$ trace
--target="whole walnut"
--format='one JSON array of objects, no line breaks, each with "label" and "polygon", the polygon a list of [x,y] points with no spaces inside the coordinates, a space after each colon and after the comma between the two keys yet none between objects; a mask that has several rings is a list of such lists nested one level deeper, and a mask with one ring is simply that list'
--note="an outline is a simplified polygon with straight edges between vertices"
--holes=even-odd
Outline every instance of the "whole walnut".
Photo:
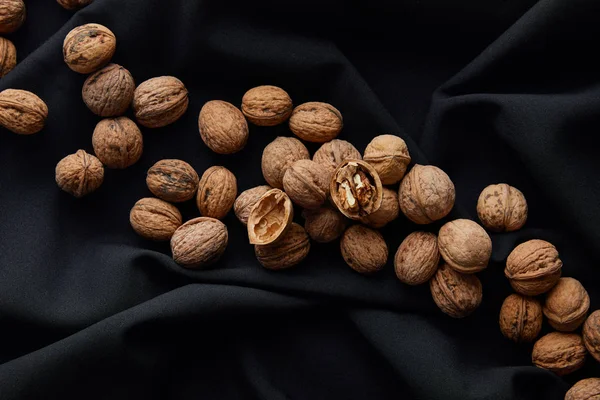
[{"label": "whole walnut", "polygon": [[289,126],[292,132],[301,139],[310,142],[323,143],[331,140],[337,137],[343,127],[343,120],[340,111],[331,105],[326,103],[318,102],[308,102],[296,107],[293,111],[289,121]]},{"label": "whole walnut", "polygon": [[6,89],[0,93],[0,125],[17,134],[28,135],[39,132],[44,127],[48,114],[48,108],[45,102],[33,93],[24,90],[12,89]]},{"label": "whole walnut", "polygon": [[595,359],[600,363],[600,309],[591,313],[584,323],[583,332],[583,337],[586,348]]},{"label": "whole walnut", "polygon": [[78,198],[82,197],[94,191],[100,187],[104,178],[104,167],[98,159],[82,150],[78,150],[76,153],[67,156],[58,162],[55,171],[55,177],[57,185],[64,191]]},{"label": "whole walnut", "polygon": [[397,218],[399,214],[399,203],[397,191],[382,187],[382,203],[378,210],[362,218],[361,222],[373,228],[382,228]]},{"label": "whole walnut", "polygon": [[527,219],[528,209],[527,203],[522,192],[515,188],[506,184],[495,184],[485,188],[480,195],[477,205],[477,211],[479,218],[484,226],[492,231],[500,232],[507,231],[505,232],[515,231],[521,228],[525,223]]},{"label": "whole walnut", "polygon": [[14,32],[22,25],[26,17],[26,7],[23,0],[2,0],[0,3],[0,34],[5,34]]},{"label": "whole walnut", "polygon": [[458,219],[449,222],[442,226],[438,235],[438,244],[441,255],[448,265],[459,272],[464,273],[476,273],[486,268],[490,259],[492,250],[492,243],[490,237],[482,227],[473,221],[465,219]]},{"label": "whole walnut", "polygon": [[283,177],[288,168],[296,161],[304,159],[310,159],[309,153],[306,147],[298,139],[289,137],[278,137],[264,148],[262,155],[261,167],[264,178],[271,187],[283,189]]},{"label": "whole walnut", "polygon": [[396,275],[400,281],[410,285],[418,285],[428,282],[436,272],[438,267],[440,256],[438,248],[438,243],[436,235],[426,232],[413,232],[406,237],[400,245],[395,255],[394,264]]},{"label": "whole walnut", "polygon": [[329,243],[339,238],[343,233],[346,228],[347,222],[346,218],[338,211],[328,206],[324,206],[320,208],[312,210],[304,210],[302,214],[305,220],[305,224],[304,227],[310,238],[319,243]]},{"label": "whole walnut", "polygon": [[586,350],[581,335],[573,333],[551,332],[538,340],[534,345],[532,355],[532,361],[537,367],[549,370],[560,376],[567,375],[580,369],[584,364],[586,356]]},{"label": "whole walnut", "polygon": [[82,97],[85,104],[93,113],[102,117],[110,117],[119,116],[125,113],[132,102],[135,88],[135,83],[132,76],[128,70],[121,66],[116,64],[110,64],[89,76],[84,83],[82,90]]},{"label": "whole walnut", "polygon": [[214,166],[207,169],[202,176],[199,183],[196,201],[201,215],[218,219],[223,219],[232,208],[237,195],[237,181],[235,175],[225,167],[219,166]]},{"label": "whole walnut", "polygon": [[417,224],[428,224],[443,218],[448,215],[454,206],[455,198],[455,188],[453,183],[445,172],[434,166],[424,166],[416,164],[402,181],[399,190],[399,197],[400,207],[402,211],[408,219]]},{"label": "whole walnut", "polygon": [[59,4],[64,8],[68,10],[73,10],[81,8],[90,4],[94,1],[92,0],[57,0],[58,4]]},{"label": "whole walnut", "polygon": [[559,331],[568,332],[573,331],[583,324],[586,318],[590,305],[590,299],[588,294],[584,287],[578,280],[571,278],[560,278],[558,282],[546,295],[546,299],[543,310],[544,314],[552,327]]},{"label": "whole walnut", "polygon": [[377,231],[361,225],[355,225],[348,227],[342,236],[340,243],[341,252],[345,261],[351,268],[360,273],[365,274],[370,274],[381,270],[386,264],[388,257],[388,247],[382,235]]},{"label": "whole walnut", "polygon": [[288,195],[279,189],[271,189],[261,196],[252,209],[248,218],[247,227],[250,244],[264,245],[272,243],[279,239],[292,223],[294,213],[292,203]]},{"label": "whole walnut", "polygon": [[575,385],[574,384],[571,388],[566,394],[564,400],[595,400],[600,399],[600,378],[589,378],[578,381]]},{"label": "whole walnut", "polygon": [[146,182],[149,189],[153,194],[163,200],[171,202],[183,202],[192,199],[196,194],[199,183],[199,179],[198,175],[191,165],[181,160],[173,159],[165,159],[157,162],[148,170]]},{"label": "whole walnut", "polygon": [[404,140],[397,136],[386,134],[375,137],[367,146],[365,150],[363,159],[374,167],[379,175],[383,185],[392,185],[397,183],[404,177],[407,167],[411,161],[407,146]]},{"label": "whole walnut", "polygon": [[248,126],[246,120],[240,110],[236,107],[228,102],[218,100],[214,100],[206,103],[202,108],[199,115],[199,128],[201,137],[205,144],[213,151],[219,154],[231,154],[241,151],[245,146],[247,142],[249,134]]},{"label": "whole walnut", "polygon": [[499,320],[500,330],[505,337],[517,343],[534,341],[540,333],[543,321],[542,307],[540,303],[537,299],[517,294],[510,294],[504,301],[501,308]]},{"label": "whole walnut", "polygon": [[170,240],[174,233],[182,224],[182,216],[178,209],[173,205],[160,199],[152,198],[143,198],[136,202],[130,212],[130,223],[136,233],[141,236],[149,240],[162,241]]},{"label": "whole walnut", "polygon": [[106,167],[110,168],[121,169],[126,168],[134,164],[140,159],[143,149],[143,138],[141,133],[135,122],[126,117],[120,117],[116,118],[110,118],[101,120],[96,126],[92,138],[92,142],[95,154]]},{"label": "whole walnut", "polygon": [[286,269],[298,264],[305,259],[309,252],[310,248],[310,241],[308,236],[303,227],[296,223],[292,223],[290,227],[286,231],[278,240],[272,243],[264,245],[255,245],[255,253],[258,260],[266,269],[276,270]]},{"label": "whole walnut", "polygon": [[362,158],[360,153],[351,143],[344,140],[334,139],[323,144],[313,155],[313,161],[326,167],[332,174],[338,166],[343,162],[347,160],[361,160]]},{"label": "whole walnut", "polygon": [[250,122],[259,126],[274,126],[282,123],[286,121],[292,113],[293,107],[292,100],[286,91],[276,86],[265,85],[252,88],[243,95],[241,109],[243,113]]},{"label": "whole walnut", "polygon": [[115,52],[116,48],[116,38],[112,31],[103,25],[93,23],[89,23],[75,28],[68,33],[63,42],[63,53],[64,61],[71,70],[83,74],[89,74],[99,69],[109,63]]},{"label": "whole walnut", "polygon": [[557,283],[561,276],[562,262],[556,249],[551,243],[541,240],[534,239],[521,244],[514,249],[509,255],[506,262],[505,275],[509,280],[513,288],[519,293],[530,296],[535,296],[547,292]]},{"label": "whole walnut", "polygon": [[482,285],[478,278],[472,274],[462,274],[456,271],[444,263],[438,269],[430,281],[430,288],[433,299],[437,306],[446,314],[454,318],[463,318],[474,312],[479,306],[482,300]]},{"label": "whole walnut", "polygon": [[235,201],[233,206],[235,215],[242,224],[247,225],[248,219],[253,207],[264,194],[272,188],[267,185],[261,185],[244,191],[239,195]]},{"label": "whole walnut", "polygon": [[185,268],[194,269],[198,269],[203,268],[212,264],[219,260],[226,248],[228,243],[228,231],[226,226],[220,221],[216,219],[208,217],[198,217],[187,222],[179,227],[172,236],[170,243],[174,261]]},{"label": "whole walnut", "polygon": [[141,83],[135,90],[132,104],[136,119],[143,126],[149,128],[158,128],[163,127],[175,122],[186,112],[189,102],[187,89],[179,79],[171,76],[162,76],[149,79]]},{"label": "whole walnut", "polygon": [[0,78],[3,77],[13,70],[16,65],[17,61],[17,56],[16,49],[14,45],[10,40],[0,37]]},{"label": "whole walnut", "polygon": [[363,161],[357,160],[347,160],[338,166],[332,177],[330,185],[330,192],[332,201],[342,214],[351,219],[356,220],[361,220],[367,216],[377,211],[381,206],[383,199],[383,191],[380,179],[372,166]]},{"label": "whole walnut", "polygon": [[293,163],[286,171],[284,175],[283,182],[284,190],[293,202],[301,207],[308,209],[315,209],[320,207],[326,200],[329,193],[329,175],[326,169],[319,164],[307,159],[308,160],[299,160]]}]

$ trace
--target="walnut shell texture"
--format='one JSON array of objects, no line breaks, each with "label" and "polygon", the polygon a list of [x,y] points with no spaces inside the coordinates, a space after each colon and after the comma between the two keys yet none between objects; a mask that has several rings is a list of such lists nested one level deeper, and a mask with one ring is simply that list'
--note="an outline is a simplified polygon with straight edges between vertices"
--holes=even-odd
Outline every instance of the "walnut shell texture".
[{"label": "walnut shell texture", "polygon": [[492,243],[491,239],[485,230],[479,225],[473,221],[466,219],[458,219],[444,224],[441,228],[438,235],[438,244],[441,255],[449,266],[462,273],[476,273],[486,268],[492,253]]},{"label": "walnut shell texture", "polygon": [[75,153],[67,156],[58,162],[55,171],[55,177],[57,185],[64,191],[72,195],[78,199],[94,191],[100,187],[104,178],[104,167],[100,161],[94,156],[89,154],[83,150],[79,150]]},{"label": "walnut shell texture", "polygon": [[438,241],[436,235],[428,232],[413,232],[406,237],[400,245],[395,255],[394,262],[396,275],[400,281],[410,285],[418,285],[428,282],[436,272],[438,267],[440,256],[438,248]]},{"label": "walnut shell texture", "polygon": [[433,299],[437,306],[446,314],[454,318],[463,318],[473,313],[479,306],[482,300],[482,285],[478,278],[472,274],[462,274],[456,271],[444,263],[437,270],[435,274],[430,281],[430,288]]},{"label": "walnut shell texture", "polygon": [[585,345],[587,349],[594,359],[600,362],[600,309],[591,313],[584,323],[583,332],[583,337]]},{"label": "walnut shell texture", "polygon": [[329,183],[328,179],[329,175],[326,168],[308,159],[306,160],[299,160],[293,163],[287,170],[284,175],[283,182],[284,189],[292,201],[301,207],[308,209],[315,209],[320,207],[326,200],[329,193]]},{"label": "walnut shell texture", "polygon": [[206,103],[200,111],[198,124],[201,137],[205,144],[213,151],[219,154],[232,154],[241,151],[245,146],[248,140],[249,132],[248,126],[245,118],[240,110],[232,104],[224,101],[217,100],[213,100]]},{"label": "walnut shell texture", "polygon": [[537,367],[549,370],[560,376],[566,375],[576,371],[581,368],[584,364],[586,356],[586,350],[581,335],[573,333],[551,332],[538,340],[534,345],[532,355],[532,361]]},{"label": "walnut shell texture", "polygon": [[68,10],[73,10],[77,9],[82,8],[92,3],[95,0],[57,0],[58,4],[59,4],[64,8]]},{"label": "walnut shell texture", "polygon": [[575,385],[574,384],[571,388],[566,394],[564,400],[596,400],[600,399],[600,378],[589,378],[578,381]]},{"label": "walnut shell texture", "polygon": [[119,116],[125,113],[132,102],[135,88],[135,82],[130,72],[122,66],[115,64],[110,64],[89,76],[84,83],[82,90],[82,97],[85,104],[93,113],[102,117],[110,117]]},{"label": "walnut shell texture", "polygon": [[224,218],[229,212],[233,206],[237,195],[237,180],[234,174],[226,168],[221,166],[212,166],[205,171],[200,180],[196,199],[198,208],[202,216],[205,216],[220,219]]},{"label": "walnut shell texture", "polygon": [[268,191],[273,188],[267,185],[266,185],[263,185],[248,189],[244,191],[239,195],[235,201],[233,206],[235,215],[242,224],[247,225],[248,219],[253,207],[264,194]]},{"label": "walnut shell texture", "polygon": [[265,85],[252,88],[243,95],[241,109],[243,113],[250,122],[259,126],[274,126],[285,122],[291,115],[293,108],[292,100],[286,91],[276,86]]},{"label": "walnut shell texture", "polygon": [[362,225],[352,225],[343,233],[340,243],[340,247],[342,255],[345,261],[351,268],[360,273],[365,274],[371,274],[380,270],[384,267],[387,262],[388,256],[388,247],[382,235],[377,231]]},{"label": "walnut shell texture", "polygon": [[126,117],[113,118],[103,119],[97,124],[92,137],[92,142],[95,154],[106,167],[110,168],[121,169],[126,168],[136,163],[141,157],[143,150],[143,138],[141,132],[135,123],[130,119]]},{"label": "walnut shell texture", "polygon": [[175,122],[186,112],[189,102],[187,89],[179,79],[171,76],[162,76],[149,79],[141,83],[134,91],[133,108],[137,121],[143,126],[150,128],[158,128],[163,127]]},{"label": "walnut shell texture", "polygon": [[310,159],[309,153],[305,145],[296,138],[288,137],[278,137],[266,146],[262,154],[261,167],[264,178],[271,187],[283,189],[283,177],[288,168],[296,161],[304,159]]},{"label": "walnut shell texture", "polygon": [[378,210],[362,218],[361,222],[373,228],[382,228],[397,218],[400,212],[397,192],[388,188],[382,187],[382,203]]},{"label": "walnut shell texture", "polygon": [[506,184],[497,184],[486,187],[481,193],[477,205],[477,211],[479,218],[484,226],[491,231],[500,232],[507,231],[505,232],[515,231],[523,227],[527,219],[528,209],[527,203],[522,192],[515,188]]},{"label": "walnut shell texture", "polygon": [[3,77],[13,70],[17,63],[17,54],[16,49],[14,45],[10,40],[0,37],[0,78]]},{"label": "walnut shell texture", "polygon": [[170,243],[174,261],[185,268],[192,269],[200,269],[215,263],[220,259],[226,248],[228,243],[228,231],[226,226],[220,221],[216,219],[208,217],[198,217],[187,222],[179,227],[172,236]]},{"label": "walnut shell texture", "polygon": [[265,268],[273,270],[280,270],[289,268],[298,264],[306,258],[310,250],[310,241],[306,232],[302,226],[296,223],[292,223],[290,227],[286,231],[278,240],[270,244],[262,245],[255,245],[255,253],[258,260]]},{"label": "walnut shell texture", "polygon": [[551,243],[541,240],[534,239],[523,243],[516,247],[509,255],[506,262],[505,275],[509,280],[512,286],[517,292],[525,295],[534,296],[547,292],[557,283],[561,276],[562,264],[557,250]]},{"label": "walnut shell texture", "polygon": [[338,211],[330,207],[324,206],[314,210],[304,210],[302,214],[305,220],[304,228],[312,240],[321,243],[329,243],[339,238],[345,231],[347,224],[347,219]]},{"label": "walnut shell texture", "polygon": [[358,160],[347,160],[340,164],[333,174],[330,185],[330,192],[332,201],[342,214],[351,219],[356,220],[360,220],[369,215],[377,211],[381,206],[383,199],[383,192],[381,182],[374,168],[364,161]]},{"label": "walnut shell texture", "polygon": [[48,108],[45,102],[36,95],[28,91],[15,89],[6,89],[0,93],[0,125],[17,134],[28,135],[36,133],[43,129],[48,115]]},{"label": "walnut shell texture", "polygon": [[404,177],[407,167],[411,161],[407,146],[404,140],[397,136],[386,134],[375,137],[367,146],[365,150],[363,159],[374,167],[384,185],[392,185],[397,183]]},{"label": "walnut shell texture", "polygon": [[338,166],[343,162],[350,159],[357,160],[362,160],[362,156],[358,150],[348,141],[338,139],[334,139],[323,144],[313,155],[313,161],[329,169],[332,174]]},{"label": "walnut shell texture", "polygon": [[183,202],[192,199],[197,192],[199,181],[198,175],[191,165],[181,160],[173,159],[165,159],[157,162],[148,170],[146,182],[149,189],[154,195],[163,200],[171,202]]},{"label": "walnut shell texture", "polygon": [[543,310],[544,314],[552,327],[559,331],[568,332],[576,330],[585,321],[590,305],[590,299],[588,293],[580,282],[573,278],[566,277],[559,279],[558,283],[546,294],[546,299]]},{"label": "walnut shell texture", "polygon": [[291,201],[287,194],[279,189],[272,189],[268,191],[257,201],[250,214],[247,225],[249,240],[250,244],[264,245],[275,242],[288,229],[292,222],[294,213],[293,206]]},{"label": "walnut shell texture", "polygon": [[541,330],[543,321],[542,307],[540,303],[537,299],[517,294],[510,294],[504,301],[501,308],[499,320],[500,330],[505,337],[517,343],[530,342],[534,341],[538,336]]},{"label": "walnut shell texture", "polygon": [[135,232],[139,235],[147,239],[157,241],[165,241],[170,240],[174,233],[182,224],[182,216],[178,209],[173,205],[160,199],[152,198],[143,198],[136,202],[130,212],[130,223]]},{"label": "walnut shell texture", "polygon": [[109,63],[115,52],[116,48],[116,38],[113,32],[105,26],[93,23],[89,23],[75,28],[68,33],[63,42],[63,53],[64,61],[71,70],[83,74],[89,74],[101,68]]},{"label": "walnut shell texture", "polygon": [[310,142],[323,143],[332,140],[338,136],[343,127],[343,119],[339,110],[329,104],[320,102],[309,102],[297,106],[293,111],[289,121],[289,127],[294,134],[303,140]]},{"label": "walnut shell texture", "polygon": [[0,3],[0,34],[5,34],[15,32],[24,23],[26,16],[26,7],[23,0],[2,0]]}]

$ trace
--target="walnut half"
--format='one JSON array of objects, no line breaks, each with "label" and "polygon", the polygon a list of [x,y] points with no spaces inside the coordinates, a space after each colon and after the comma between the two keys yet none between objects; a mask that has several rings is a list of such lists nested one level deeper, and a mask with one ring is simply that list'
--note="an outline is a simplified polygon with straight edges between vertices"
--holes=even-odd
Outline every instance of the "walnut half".
[{"label": "walnut half", "polygon": [[291,200],[284,192],[279,189],[271,189],[264,194],[257,202],[253,208],[248,219],[247,227],[250,244],[261,245],[272,243],[278,239],[287,229],[291,225],[293,217],[293,206]]},{"label": "walnut half", "polygon": [[367,216],[378,210],[381,206],[383,197],[383,193],[381,181],[377,173],[372,166],[361,160],[347,160],[340,164],[334,173],[330,185],[330,192],[332,200],[341,213],[351,219],[358,220]]}]

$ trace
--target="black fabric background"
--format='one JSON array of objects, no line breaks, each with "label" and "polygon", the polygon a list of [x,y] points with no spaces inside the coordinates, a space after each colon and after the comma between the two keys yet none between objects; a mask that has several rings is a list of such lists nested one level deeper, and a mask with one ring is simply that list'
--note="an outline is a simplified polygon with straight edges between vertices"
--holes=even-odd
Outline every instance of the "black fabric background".
[{"label": "black fabric background", "polygon": [[[18,32],[8,36],[17,46],[20,64],[0,82],[0,87],[32,90],[47,102],[51,114],[42,133],[27,137],[0,130],[0,398],[177,399],[562,399],[570,384],[583,377],[598,376],[600,369],[590,356],[583,370],[563,379],[530,365],[531,345],[516,345],[502,337],[497,322],[501,302],[512,291],[503,274],[504,261],[514,245],[532,238],[548,239],[559,248],[566,275],[580,279],[589,291],[593,309],[600,307],[597,248],[600,244],[600,188],[596,139],[600,122],[599,3],[592,0],[389,1],[381,0],[359,3],[330,0],[231,2],[184,0],[98,0],[78,13],[67,12],[51,0],[28,0],[28,20]],[[507,182],[524,191],[531,209],[527,226],[517,233],[492,235],[494,249],[490,267],[480,275],[484,289],[483,305],[469,318],[456,321],[439,312],[426,286],[408,287],[395,279],[391,262],[377,275],[363,278],[345,265],[335,244],[314,246],[306,262],[292,270],[275,273],[259,267],[240,223],[230,214],[225,220],[231,236],[227,253],[214,269],[194,272],[182,270],[171,261],[168,244],[151,244],[136,236],[128,224],[129,209],[139,198],[150,195],[145,185],[145,171],[160,158],[179,158],[190,162],[200,173],[213,164],[224,165],[237,175],[240,191],[262,183],[260,160],[262,148],[278,135],[291,135],[286,126],[252,129],[248,146],[232,157],[213,154],[203,144],[197,131],[197,115],[204,101],[222,99],[239,105],[244,91],[261,83],[285,87],[297,105],[307,101],[329,101],[342,111],[346,123],[340,138],[352,141],[361,151],[375,134],[396,133],[407,141],[414,162],[440,165],[456,183],[457,201],[450,218],[476,218],[475,205],[480,190],[490,183]],[[113,61],[130,69],[137,83],[158,75],[174,75],[183,80],[190,92],[190,108],[183,118],[169,127],[144,131],[144,154],[137,165],[122,171],[108,170],[101,190],[79,201],[59,191],[53,180],[56,161],[80,148],[91,152],[91,133],[99,119],[86,109],[80,93],[85,76],[70,71],[62,61],[62,42],[69,29],[90,21],[106,25],[117,35],[118,47]],[[392,256],[403,238],[416,227],[402,217],[384,230]],[[199,215],[192,201],[181,208],[186,219]],[[441,222],[426,228],[438,231]]]}]

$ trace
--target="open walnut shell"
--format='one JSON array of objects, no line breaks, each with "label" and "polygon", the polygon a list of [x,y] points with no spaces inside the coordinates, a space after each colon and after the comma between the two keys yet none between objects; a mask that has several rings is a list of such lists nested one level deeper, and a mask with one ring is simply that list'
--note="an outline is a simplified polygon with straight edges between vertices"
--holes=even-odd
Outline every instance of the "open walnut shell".
[{"label": "open walnut shell", "polygon": [[364,161],[358,160],[346,160],[338,166],[333,175],[330,185],[330,195],[335,205],[343,215],[354,220],[359,220],[377,211],[381,206],[383,198],[383,193],[381,181],[377,173],[373,167]]},{"label": "open walnut shell", "polygon": [[279,189],[271,189],[260,198],[253,208],[248,219],[247,227],[250,244],[264,245],[275,242],[286,230],[291,225],[293,217],[293,206],[291,200],[284,192]]}]

